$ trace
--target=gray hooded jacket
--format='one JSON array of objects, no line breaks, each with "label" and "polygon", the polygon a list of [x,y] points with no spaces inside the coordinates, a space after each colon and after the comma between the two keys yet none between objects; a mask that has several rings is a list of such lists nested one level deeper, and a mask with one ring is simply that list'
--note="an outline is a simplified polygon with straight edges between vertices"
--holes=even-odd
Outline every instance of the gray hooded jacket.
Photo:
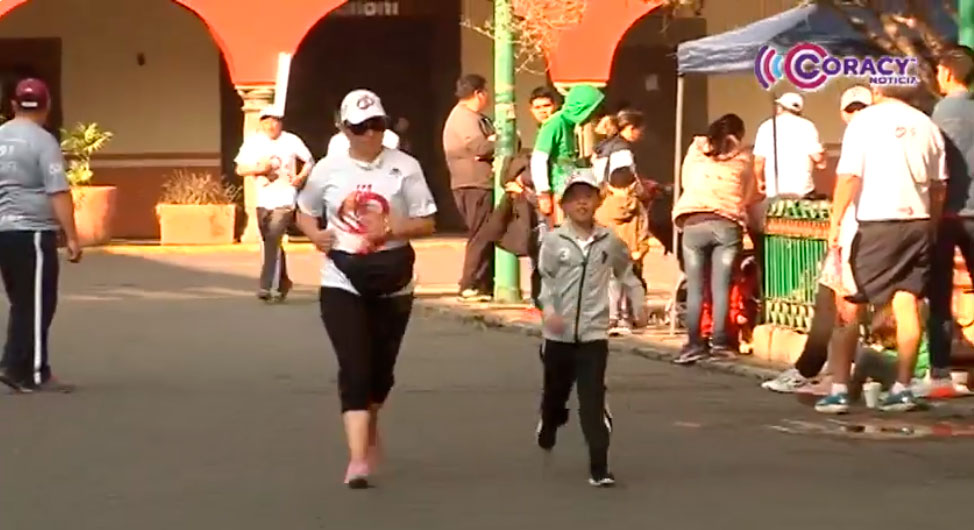
[{"label": "gray hooded jacket", "polygon": [[555,334],[545,326],[543,331],[544,339],[569,343],[586,342],[608,339],[609,303],[608,289],[609,281],[614,275],[624,283],[633,302],[632,307],[638,312],[643,311],[645,292],[641,283],[632,271],[632,261],[626,245],[608,229],[597,225],[590,245],[584,250],[567,222],[545,236],[541,249],[539,269],[542,277],[541,301],[546,315],[559,314],[565,319],[565,328],[562,334]]}]

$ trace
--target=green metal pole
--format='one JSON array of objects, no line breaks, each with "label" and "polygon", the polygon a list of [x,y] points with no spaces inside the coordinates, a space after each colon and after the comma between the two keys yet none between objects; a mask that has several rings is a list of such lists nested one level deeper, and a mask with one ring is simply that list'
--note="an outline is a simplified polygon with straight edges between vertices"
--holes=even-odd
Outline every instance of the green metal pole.
[{"label": "green metal pole", "polygon": [[[497,137],[495,148],[494,177],[494,204],[498,205],[504,194],[501,181],[506,162],[514,156],[516,147],[514,45],[512,33],[513,8],[511,0],[494,0],[494,24],[495,28],[494,45],[494,58],[495,122]],[[522,301],[519,274],[520,270],[518,257],[499,248],[495,249],[494,296],[495,301],[501,303],[514,303]]]},{"label": "green metal pole", "polygon": [[963,45],[974,47],[974,0],[958,0],[958,15],[959,42]]}]

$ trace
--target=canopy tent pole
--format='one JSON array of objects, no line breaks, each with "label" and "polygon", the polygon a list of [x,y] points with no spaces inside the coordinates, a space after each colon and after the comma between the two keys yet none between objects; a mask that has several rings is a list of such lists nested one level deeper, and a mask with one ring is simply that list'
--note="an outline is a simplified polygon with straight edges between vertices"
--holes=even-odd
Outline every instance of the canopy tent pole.
[{"label": "canopy tent pole", "polygon": [[[778,144],[777,114],[778,116],[776,99],[773,92],[770,92],[772,104],[772,128],[773,134],[774,184],[774,190],[775,196],[780,195],[779,182]],[[765,183],[765,191],[767,194],[767,183]]]},{"label": "canopy tent pole", "polygon": [[[685,79],[684,75],[679,75],[677,82],[676,105],[675,137],[674,146],[674,173],[673,177],[674,187],[674,203],[679,199],[682,190],[681,175],[683,154],[682,149],[683,124],[684,120],[684,101]],[[676,233],[674,230],[674,253],[676,250]]]},{"label": "canopy tent pole", "polygon": [[[678,75],[677,82],[675,131],[674,146],[674,160],[673,189],[674,197],[673,202],[674,208],[681,194],[681,175],[683,154],[682,149],[682,144],[684,113],[684,102],[685,80],[684,75]],[[671,305],[669,318],[671,335],[675,335],[677,323],[676,290],[680,288],[678,284],[674,291],[673,301]],[[679,261],[681,250],[678,245],[679,241],[679,233],[674,226],[673,235],[673,252]]]}]

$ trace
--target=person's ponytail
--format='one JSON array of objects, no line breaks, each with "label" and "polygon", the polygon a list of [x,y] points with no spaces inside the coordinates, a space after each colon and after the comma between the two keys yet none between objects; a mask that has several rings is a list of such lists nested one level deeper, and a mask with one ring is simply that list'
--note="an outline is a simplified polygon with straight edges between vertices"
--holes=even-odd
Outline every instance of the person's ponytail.
[{"label": "person's ponytail", "polygon": [[739,146],[745,134],[745,129],[743,120],[735,114],[727,114],[714,121],[709,127],[707,136],[710,147],[709,151],[705,153],[708,157],[715,158],[727,155],[735,151]]}]

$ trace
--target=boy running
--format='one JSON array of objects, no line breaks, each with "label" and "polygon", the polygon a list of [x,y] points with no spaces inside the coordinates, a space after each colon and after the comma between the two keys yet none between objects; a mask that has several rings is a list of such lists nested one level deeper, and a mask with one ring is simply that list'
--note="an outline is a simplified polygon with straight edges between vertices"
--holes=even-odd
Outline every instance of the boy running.
[{"label": "boy running", "polygon": [[609,308],[608,285],[613,275],[622,280],[634,301],[633,306],[637,325],[644,325],[646,320],[643,302],[645,295],[642,285],[632,270],[632,261],[628,248],[612,231],[595,223],[594,215],[601,201],[597,180],[591,170],[581,169],[575,171],[567,181],[561,203],[567,221],[546,236],[541,248],[540,265],[544,317],[543,344],[544,381],[541,416],[537,431],[537,443],[543,450],[550,450],[555,446],[557,429],[568,421],[567,401],[573,384],[577,381],[581,423],[590,453],[590,484],[597,487],[613,487],[615,480],[608,467],[608,451],[612,420],[605,406],[605,375],[608,353],[607,335]]}]

